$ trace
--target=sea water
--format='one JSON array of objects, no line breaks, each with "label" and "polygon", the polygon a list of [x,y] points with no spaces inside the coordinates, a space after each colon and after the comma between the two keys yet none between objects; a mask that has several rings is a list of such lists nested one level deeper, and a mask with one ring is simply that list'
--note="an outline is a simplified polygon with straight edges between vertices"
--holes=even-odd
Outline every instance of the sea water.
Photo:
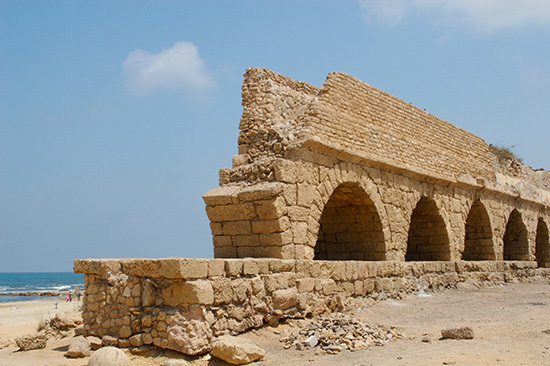
[{"label": "sea water", "polygon": [[[0,273],[0,293],[11,293],[48,292],[57,292],[61,291],[74,290],[75,286],[78,286],[80,290],[84,290],[84,274],[77,274],[70,272],[45,272],[43,273]],[[26,301],[30,300],[47,299],[52,299],[49,297],[0,295],[0,302]]]}]

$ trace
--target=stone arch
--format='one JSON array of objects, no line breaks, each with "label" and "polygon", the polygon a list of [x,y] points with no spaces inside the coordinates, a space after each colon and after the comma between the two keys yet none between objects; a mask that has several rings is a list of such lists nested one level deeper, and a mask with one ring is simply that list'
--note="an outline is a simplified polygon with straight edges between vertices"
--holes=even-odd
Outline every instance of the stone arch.
[{"label": "stone arch", "polygon": [[407,251],[405,257],[406,261],[447,261],[451,259],[450,242],[445,223],[434,200],[422,195],[412,213],[410,221],[407,245]]},{"label": "stone arch", "polygon": [[503,260],[529,260],[529,250],[528,235],[526,227],[522,219],[522,215],[517,209],[513,209],[509,216],[506,226],[503,241]]},{"label": "stone arch", "polygon": [[536,235],[535,255],[539,267],[550,267],[550,247],[549,230],[547,225],[543,218],[539,218],[537,226]]},{"label": "stone arch", "polygon": [[496,258],[494,247],[492,230],[490,218],[484,204],[479,200],[475,200],[470,209],[465,225],[465,229],[464,250],[462,256],[462,260],[495,260]]},{"label": "stone arch", "polygon": [[365,190],[355,183],[348,182],[339,185],[333,192],[324,207],[320,219],[317,240],[314,251],[314,259],[327,260],[386,260],[384,235],[382,223],[374,202],[370,199]]}]

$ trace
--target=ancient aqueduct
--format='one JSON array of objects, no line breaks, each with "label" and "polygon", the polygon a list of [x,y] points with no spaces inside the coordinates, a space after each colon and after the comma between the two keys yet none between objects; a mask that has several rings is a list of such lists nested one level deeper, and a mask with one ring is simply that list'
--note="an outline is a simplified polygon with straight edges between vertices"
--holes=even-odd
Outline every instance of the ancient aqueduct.
[{"label": "ancient aqueduct", "polygon": [[484,140],[344,73],[331,73],[320,88],[279,75],[267,69],[247,69],[242,89],[243,107],[237,153],[233,158],[233,168],[220,170],[220,186],[203,195],[213,237],[215,259],[105,259],[75,260],[75,272],[86,273],[86,294],[84,304],[85,331],[89,334],[115,337],[120,347],[150,344],[190,354],[207,353],[211,337],[228,332],[236,333],[284,318],[310,316],[332,309],[338,296],[361,296],[374,291],[415,289],[420,279],[429,287],[447,286],[470,280],[492,282],[532,276],[550,276],[550,172],[536,171],[513,160],[501,160],[494,155]]}]

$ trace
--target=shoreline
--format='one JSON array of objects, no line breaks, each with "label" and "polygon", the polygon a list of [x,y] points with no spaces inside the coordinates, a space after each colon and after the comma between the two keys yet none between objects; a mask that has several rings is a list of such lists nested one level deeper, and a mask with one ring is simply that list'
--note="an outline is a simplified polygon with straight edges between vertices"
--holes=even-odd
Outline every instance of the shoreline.
[{"label": "shoreline", "polygon": [[[31,301],[37,301],[52,300],[58,298],[60,302],[65,302],[66,297],[68,293],[68,290],[59,292],[47,291],[40,292],[36,291],[22,292],[4,292],[0,293],[0,304],[9,303]],[[80,300],[82,300],[85,292],[82,290],[80,290]],[[73,297],[72,301],[78,301],[72,290]]]}]

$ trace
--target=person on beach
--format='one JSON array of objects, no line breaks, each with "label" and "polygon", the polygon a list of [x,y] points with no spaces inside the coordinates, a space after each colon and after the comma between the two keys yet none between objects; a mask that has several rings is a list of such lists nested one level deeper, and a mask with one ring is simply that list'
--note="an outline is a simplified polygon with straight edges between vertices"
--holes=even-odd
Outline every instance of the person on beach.
[{"label": "person on beach", "polygon": [[66,302],[71,302],[72,300],[71,292],[69,289],[67,296]]}]

